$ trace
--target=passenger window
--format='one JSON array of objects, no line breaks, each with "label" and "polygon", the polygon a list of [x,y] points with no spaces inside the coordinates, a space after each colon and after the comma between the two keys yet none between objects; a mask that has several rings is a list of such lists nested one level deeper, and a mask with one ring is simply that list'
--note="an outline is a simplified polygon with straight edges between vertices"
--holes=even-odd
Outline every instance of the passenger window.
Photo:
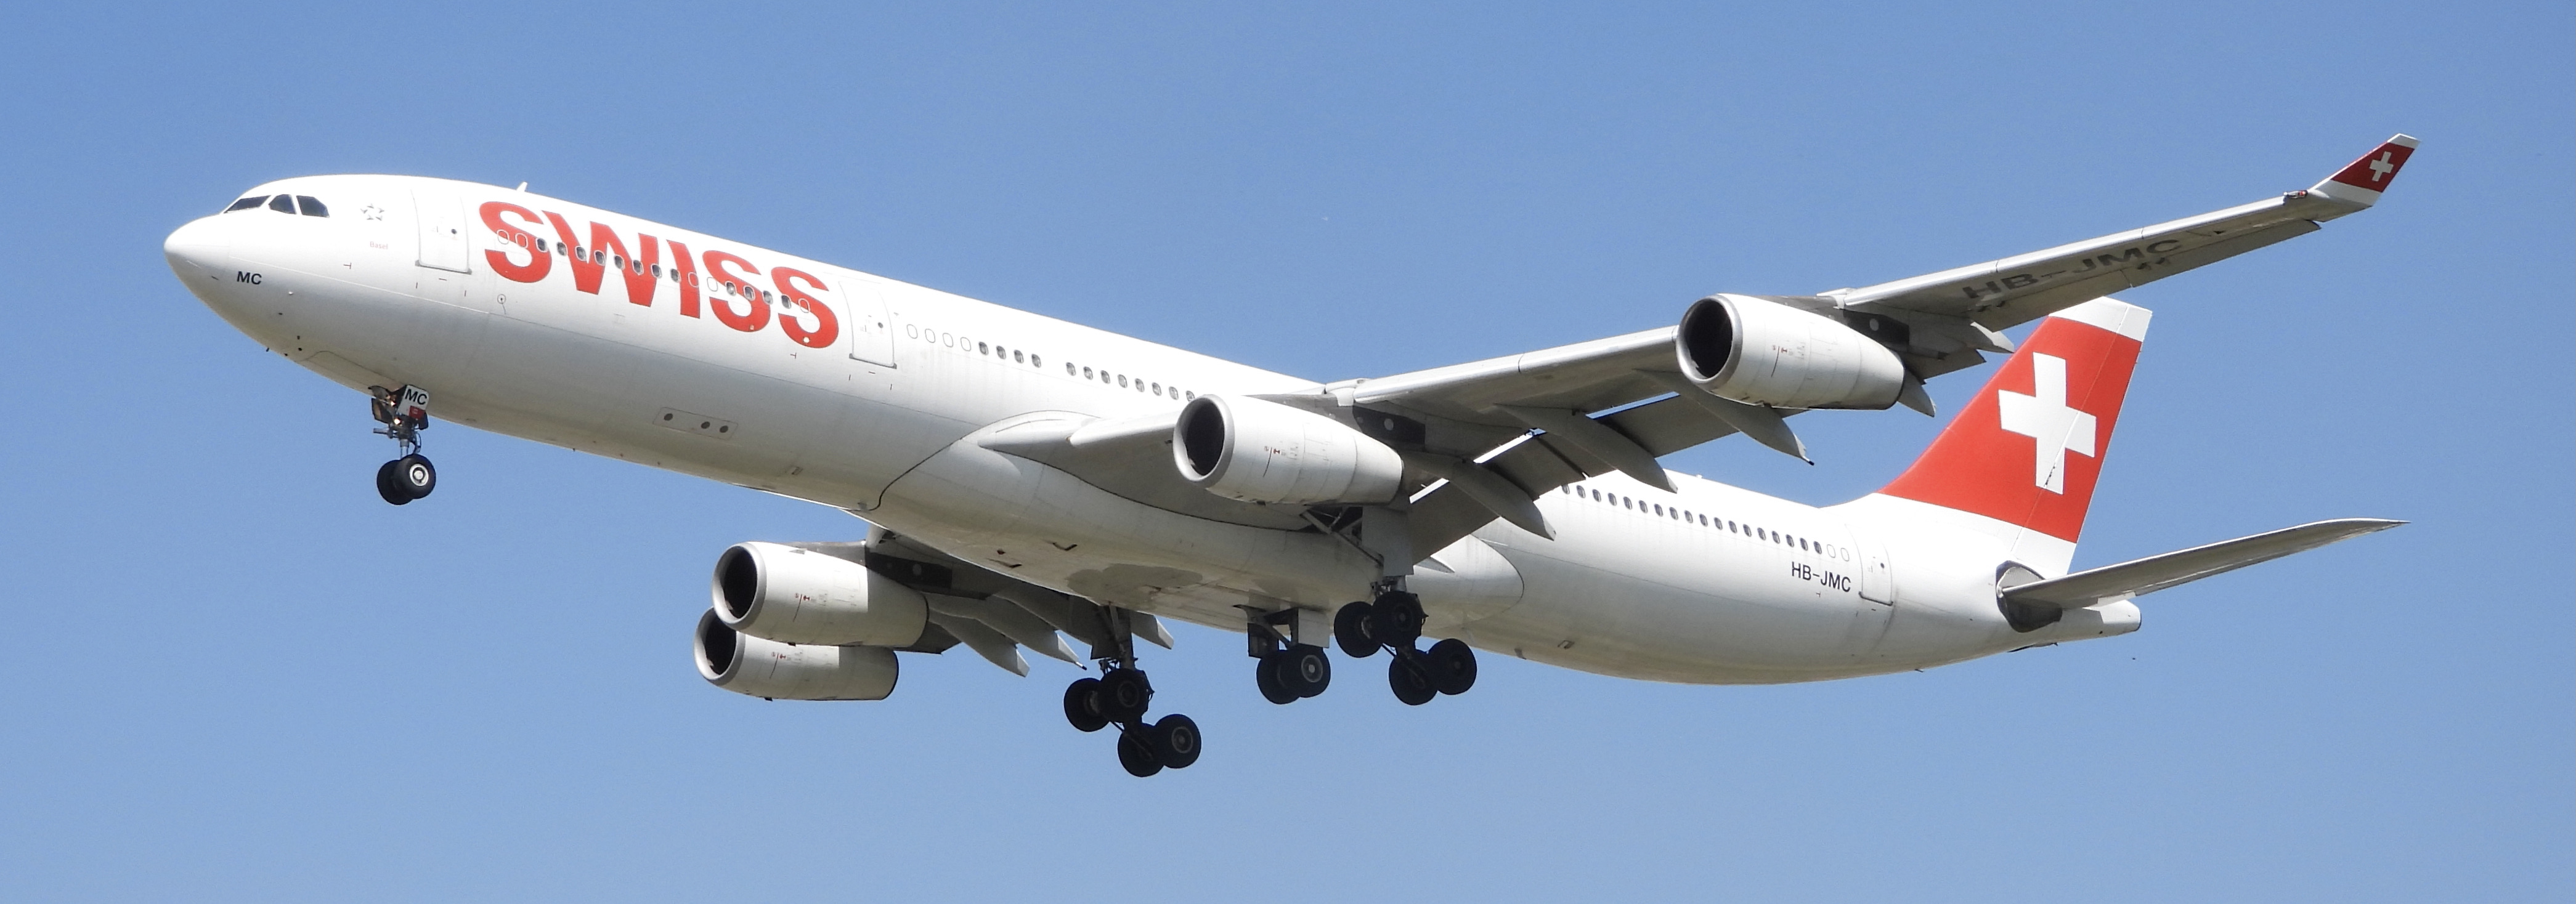
[{"label": "passenger window", "polygon": [[663,268],[658,264],[652,264],[649,269],[652,276],[657,279],[662,278],[664,274]]},{"label": "passenger window", "polygon": [[280,212],[291,214],[295,213],[291,196],[282,194],[273,197],[268,204],[269,209]]},{"label": "passenger window", "polygon": [[[1093,369],[1085,366],[1082,370],[1082,376],[1086,379],[1091,379],[1095,376]],[[1069,363],[1068,367],[1069,371],[1073,367]]]},{"label": "passenger window", "polygon": [[326,206],[317,199],[311,196],[296,196],[302,215],[327,218],[329,214]]},{"label": "passenger window", "polygon": [[225,209],[226,213],[256,208],[260,206],[267,201],[268,196],[250,196],[238,199]]},{"label": "passenger window", "polygon": [[1033,366],[1043,366],[1041,357],[1033,353],[1029,357],[1029,363]]},{"label": "passenger window", "polygon": [[1162,384],[1154,383],[1152,386],[1152,392],[1158,396],[1162,394],[1163,390]]},{"label": "passenger window", "polygon": [[1025,357],[1022,352],[1014,351],[1012,355],[1014,361],[1017,362],[1023,361]]},{"label": "passenger window", "polygon": [[1194,400],[1196,397],[1194,391],[1190,391],[1185,393],[1187,400]]},{"label": "passenger window", "polygon": [[976,346],[980,354],[990,355],[990,346],[986,343],[979,342]]},{"label": "passenger window", "polygon": [[738,294],[736,284],[731,281],[724,281],[723,286],[727,294]]}]

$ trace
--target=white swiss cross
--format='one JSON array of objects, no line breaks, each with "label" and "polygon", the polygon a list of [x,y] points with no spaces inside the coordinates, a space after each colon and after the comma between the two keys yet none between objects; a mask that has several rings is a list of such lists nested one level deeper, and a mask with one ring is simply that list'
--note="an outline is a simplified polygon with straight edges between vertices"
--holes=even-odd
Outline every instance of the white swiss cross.
[{"label": "white swiss cross", "polygon": [[2390,162],[2393,158],[2393,151],[2384,151],[2378,158],[2370,161],[2367,166],[2374,173],[2370,181],[2377,182],[2382,181],[2395,170],[2395,166]]},{"label": "white swiss cross", "polygon": [[2096,417],[2066,404],[2067,380],[2065,359],[2035,352],[2032,356],[2035,394],[2027,395],[1999,390],[1997,399],[2001,426],[2006,431],[2035,438],[2034,485],[2053,493],[2063,494],[2066,453],[2070,451],[2090,457],[2095,456]]}]

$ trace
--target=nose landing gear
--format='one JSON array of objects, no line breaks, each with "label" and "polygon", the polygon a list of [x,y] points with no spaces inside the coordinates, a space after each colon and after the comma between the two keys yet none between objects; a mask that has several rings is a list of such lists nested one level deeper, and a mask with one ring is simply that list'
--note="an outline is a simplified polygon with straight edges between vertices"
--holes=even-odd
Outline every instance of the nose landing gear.
[{"label": "nose landing gear", "polygon": [[419,432],[429,427],[429,396],[426,390],[407,385],[393,391],[380,386],[370,387],[372,417],[384,426],[372,432],[394,439],[402,452],[401,456],[380,466],[376,476],[376,486],[381,497],[390,504],[401,505],[428,496],[435,488],[437,481],[434,465],[420,453]]},{"label": "nose landing gear", "polygon": [[1397,589],[1386,589],[1372,602],[1354,602],[1343,607],[1335,616],[1335,642],[1345,653],[1362,659],[1384,648],[1394,653],[1387,678],[1396,699],[1408,705],[1423,705],[1439,695],[1457,695],[1472,689],[1478,673],[1473,649],[1455,637],[1438,641],[1427,652],[1415,649],[1426,617],[1417,595]]}]

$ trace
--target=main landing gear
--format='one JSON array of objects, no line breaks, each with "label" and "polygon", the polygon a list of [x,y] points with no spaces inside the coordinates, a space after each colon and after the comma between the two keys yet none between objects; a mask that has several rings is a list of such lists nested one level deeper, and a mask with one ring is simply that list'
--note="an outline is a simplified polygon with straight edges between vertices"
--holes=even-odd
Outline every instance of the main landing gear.
[{"label": "main landing gear", "polygon": [[1120,763],[1132,776],[1149,777],[1166,768],[1184,769],[1196,762],[1202,750],[1199,729],[1189,716],[1173,713],[1149,724],[1145,720],[1154,691],[1144,671],[1135,667],[1132,635],[1125,610],[1109,609],[1115,651],[1099,659],[1103,672],[1102,677],[1076,679],[1065,691],[1063,706],[1066,718],[1075,729],[1088,733],[1114,725],[1118,728],[1117,753]]},{"label": "main landing gear", "polygon": [[402,505],[427,496],[435,489],[437,479],[434,465],[420,453],[419,432],[427,428],[429,397],[425,390],[408,385],[392,391],[380,386],[370,387],[372,417],[384,426],[373,432],[396,440],[402,456],[380,466],[376,476],[376,486],[381,497],[390,504]]},{"label": "main landing gear", "polygon": [[1337,646],[1354,658],[1367,658],[1383,647],[1394,654],[1389,666],[1388,681],[1396,698],[1407,705],[1423,705],[1441,694],[1456,695],[1472,689],[1478,673],[1473,649],[1464,642],[1454,638],[1437,641],[1426,651],[1417,651],[1425,616],[1417,595],[1390,588],[1380,593],[1374,602],[1355,602],[1343,607],[1335,617],[1334,635]]},{"label": "main landing gear", "polygon": [[1255,678],[1260,694],[1271,703],[1283,705],[1319,695],[1327,689],[1332,677],[1330,660],[1322,646],[1301,642],[1298,621],[1310,615],[1293,608],[1267,613],[1253,612],[1247,607],[1248,616],[1246,630],[1249,654],[1256,658]]}]

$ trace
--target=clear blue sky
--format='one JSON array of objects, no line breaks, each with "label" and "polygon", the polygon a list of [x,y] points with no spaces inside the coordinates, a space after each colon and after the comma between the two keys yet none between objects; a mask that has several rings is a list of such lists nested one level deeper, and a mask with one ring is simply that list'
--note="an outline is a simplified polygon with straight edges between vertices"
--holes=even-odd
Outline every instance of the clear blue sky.
[{"label": "clear blue sky", "polygon": [[[2564,2],[1799,7],[1795,12],[1380,4],[792,8],[506,3],[232,8],[18,4],[0,74],[11,320],[0,332],[0,550],[15,633],[0,705],[0,898],[19,900],[1096,900],[1541,899],[2566,901],[2576,890],[2576,628],[2571,595],[2571,276],[2576,276],[2576,16]],[[731,541],[855,538],[864,525],[831,510],[453,426],[430,435],[444,485],[425,505],[386,507],[369,484],[386,452],[355,396],[260,350],[186,295],[161,262],[161,237],[263,179],[330,172],[404,172],[511,184],[1319,379],[1381,374],[1658,326],[1708,291],[1806,292],[1899,278],[2301,189],[2400,129],[2425,145],[2382,206],[2309,237],[2127,294],[2159,313],[2077,563],[2089,566],[2329,516],[2394,516],[2413,526],[2148,598],[2142,633],[1899,676],[1781,688],[1630,683],[1491,657],[1474,693],[1407,709],[1357,666],[1331,694],[1283,709],[1259,700],[1237,636],[1192,628],[1147,660],[1168,705],[1201,721],[1211,750],[1199,767],[1138,782],[1055,713],[1070,667],[1042,660],[1021,680],[965,654],[909,658],[900,693],[882,704],[768,704],[704,686],[686,655],[712,557]],[[1801,417],[1815,468],[1733,440],[1672,458],[1676,468],[1819,504],[1868,492],[1909,461],[1939,423],[1899,411]],[[1935,386],[1953,410],[1985,372]]]}]

